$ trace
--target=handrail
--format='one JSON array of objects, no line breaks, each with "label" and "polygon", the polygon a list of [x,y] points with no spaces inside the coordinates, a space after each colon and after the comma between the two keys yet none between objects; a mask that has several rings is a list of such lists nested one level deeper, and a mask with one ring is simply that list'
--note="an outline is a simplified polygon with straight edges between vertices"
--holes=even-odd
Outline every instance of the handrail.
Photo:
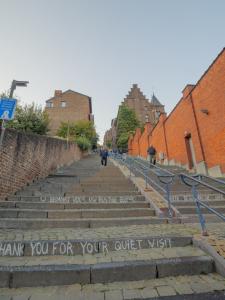
[{"label": "handrail", "polygon": [[199,174],[197,175],[201,178],[206,178],[218,183],[225,185],[225,181],[215,178],[210,177],[210,176]]},{"label": "handrail", "polygon": [[[215,182],[225,185],[225,182],[221,180],[212,178],[209,176],[199,174],[191,176],[184,173],[177,174],[173,174],[172,172],[165,170],[153,164],[145,164],[138,159],[128,156],[124,159],[120,154],[120,160],[129,168],[131,173],[131,168],[134,169],[145,177],[146,185],[147,188],[147,180],[151,182],[152,184],[157,186],[160,190],[166,193],[166,200],[168,201],[168,205],[169,215],[172,217],[171,203],[170,198],[170,186],[175,176],[178,176],[183,182],[187,186],[191,187],[192,195],[196,205],[196,208],[202,230],[202,235],[208,235],[205,223],[205,219],[203,215],[201,210],[201,206],[205,208],[209,211],[225,221],[225,216],[213,208],[210,207],[199,199],[197,188],[200,184],[201,185],[220,194],[225,195],[225,191],[222,190],[207,183],[202,180],[204,178],[210,179]],[[166,189],[165,189],[150,178],[150,176],[146,174],[146,170],[149,171],[157,176],[160,182],[166,185]],[[145,170],[144,171],[140,171],[140,167]],[[157,169],[160,173],[156,172]],[[159,174],[163,172],[165,174]]]},{"label": "handrail", "polygon": [[[193,181],[198,184],[195,185],[199,185],[200,184],[207,187],[208,188],[213,190],[224,195],[225,195],[225,191],[223,191],[208,184],[204,182],[193,177],[183,173],[181,173],[180,176],[183,182],[187,185],[191,187],[192,186],[194,186],[190,183],[188,183],[183,180],[185,176],[188,179]],[[197,177],[200,175],[195,175],[195,177]]]},{"label": "handrail", "polygon": [[[205,237],[206,236],[208,235],[205,222],[205,219],[203,215],[201,210],[201,206],[202,206],[207,209],[212,213],[219,217],[220,218],[224,221],[225,221],[225,215],[224,215],[220,213],[216,210],[210,207],[206,204],[202,202],[199,198],[198,194],[197,189],[196,189],[198,185],[202,185],[207,187],[208,188],[224,195],[225,195],[225,192],[217,188],[215,188],[206,183],[202,182],[202,181],[195,178],[182,173],[180,176],[181,180],[188,186],[191,187],[192,191],[192,195],[196,205],[197,215],[198,213],[199,221],[202,229],[202,233]],[[186,178],[192,181],[192,183],[185,180],[185,178]]]},{"label": "handrail", "polygon": [[[170,192],[170,185],[172,182],[174,175],[157,175],[161,183],[166,184],[166,189],[165,189],[160,185],[154,181],[152,180],[150,176],[148,176],[146,172],[143,172],[138,168],[134,166],[134,162],[140,165],[144,170],[148,171],[151,169],[140,163],[136,160],[130,157],[126,157],[126,159],[123,158],[122,155],[118,155],[118,154],[113,157],[115,158],[119,158],[123,164],[125,164],[131,172],[131,170],[132,168],[136,170],[139,173],[143,175],[145,179],[145,184],[147,189],[147,181],[149,181],[158,188],[164,193],[165,193],[167,202],[168,202],[168,207],[169,217],[173,218],[173,212],[171,207]],[[165,178],[171,177],[170,178],[172,179],[166,182],[162,180],[161,176]],[[128,161],[129,161],[133,162],[129,164]]]},{"label": "handrail", "polygon": [[[127,166],[130,171],[131,171],[132,166],[134,168],[136,168],[134,169],[145,177],[145,179],[148,178],[148,180],[152,182],[154,184],[160,189],[164,192],[165,192],[167,191],[163,188],[153,180],[145,173],[140,170],[136,167],[129,165],[128,161],[127,163],[125,159],[124,160],[121,154],[120,156],[120,160]],[[147,168],[146,169],[147,171]]]},{"label": "handrail", "polygon": [[[150,163],[146,164],[146,166],[148,165],[150,170],[152,171],[154,170],[151,170],[150,166],[153,168],[157,169],[163,172],[168,174],[168,176],[175,176],[175,174],[158,166],[153,164],[149,162]],[[140,162],[140,158],[139,160],[136,158],[132,158],[138,162],[138,163],[142,164],[144,164]]]}]

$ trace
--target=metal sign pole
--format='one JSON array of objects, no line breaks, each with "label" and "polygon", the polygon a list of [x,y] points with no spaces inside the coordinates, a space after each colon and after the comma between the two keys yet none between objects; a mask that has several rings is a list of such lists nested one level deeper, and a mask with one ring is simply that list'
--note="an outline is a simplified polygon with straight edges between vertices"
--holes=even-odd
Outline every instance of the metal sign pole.
[{"label": "metal sign pole", "polygon": [[0,143],[0,149],[1,149],[3,142],[5,130],[4,122],[4,118],[2,121],[1,128]]}]

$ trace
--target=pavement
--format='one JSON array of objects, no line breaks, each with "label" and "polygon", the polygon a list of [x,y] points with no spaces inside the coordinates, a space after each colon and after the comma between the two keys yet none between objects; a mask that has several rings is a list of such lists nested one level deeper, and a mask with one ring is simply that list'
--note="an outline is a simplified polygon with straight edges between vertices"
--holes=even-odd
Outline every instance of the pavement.
[{"label": "pavement", "polygon": [[[172,220],[166,216],[159,216],[158,211],[167,207],[160,197],[152,191],[145,191],[141,177],[135,183],[124,168],[118,168],[111,163],[106,167],[101,167],[99,157],[91,156],[61,169],[46,178],[33,183],[9,197],[7,201],[0,202],[0,299],[22,299],[26,300],[41,299],[100,299],[104,300],[159,299],[225,299],[225,278],[215,272],[214,260],[210,255],[193,244],[193,240],[201,234],[199,223],[181,223],[181,217]],[[210,235],[206,239],[222,258],[225,252],[224,242],[225,232],[225,223],[207,223],[207,228]]]},{"label": "pavement", "polygon": [[127,282],[116,282],[104,284],[92,284],[84,285],[76,284],[68,286],[37,287],[13,289],[0,289],[0,300],[30,300],[53,299],[93,300],[114,300],[161,299],[169,300],[194,299],[198,300],[201,299],[225,299],[225,295],[223,291],[225,290],[225,279],[217,274],[213,273],[208,275],[184,276],[162,278],[158,279],[146,280]]}]

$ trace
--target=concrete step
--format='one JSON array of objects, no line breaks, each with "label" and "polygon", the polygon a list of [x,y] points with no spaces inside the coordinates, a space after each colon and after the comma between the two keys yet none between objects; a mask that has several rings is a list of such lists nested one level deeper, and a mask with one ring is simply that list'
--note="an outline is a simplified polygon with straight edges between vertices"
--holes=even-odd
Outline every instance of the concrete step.
[{"label": "concrete step", "polygon": [[118,191],[120,190],[114,191],[106,191],[108,190],[102,191],[103,190],[94,192],[94,190],[86,191],[87,190],[83,191],[75,190],[74,191],[70,191],[65,193],[65,196],[83,196],[81,195],[90,196],[126,196],[135,195],[139,195],[141,194],[137,191]]},{"label": "concrete step", "polygon": [[60,300],[64,299],[69,300],[141,300],[145,299],[148,300],[208,300],[225,300],[225,279],[221,276],[215,273],[209,273],[211,274],[189,276],[187,275],[176,277],[150,279],[139,281],[116,282],[103,284],[88,284],[80,285],[80,284],[56,286],[44,287],[32,287],[12,289],[13,288],[4,288],[0,290],[2,300],[38,300],[43,299]]},{"label": "concrete step", "polygon": [[101,191],[106,192],[104,191],[113,192],[117,192],[119,191],[124,192],[128,191],[129,192],[135,192],[139,190],[135,187],[120,186],[114,185],[116,186],[109,186],[101,185],[103,186],[97,185],[92,185],[94,186],[86,185],[79,185],[72,189],[72,191],[84,191],[97,192]]},{"label": "concrete step", "polygon": [[[199,223],[199,227],[200,226],[200,222],[197,213],[193,214],[187,214],[182,216],[182,220],[181,222],[185,224],[186,223]],[[206,228],[208,223],[224,223],[224,221],[215,215],[213,214],[206,214],[204,213],[203,215],[205,219],[206,223]]]},{"label": "concrete step", "polygon": [[8,256],[12,257],[35,256],[54,256],[58,255],[67,256],[72,256],[90,254],[105,253],[105,255],[113,251],[117,251],[125,253],[127,251],[134,251],[144,249],[166,248],[183,247],[190,246],[192,243],[192,238],[189,236],[140,236],[136,237],[134,236],[131,238],[121,238],[89,239],[81,239],[73,240],[69,239],[65,240],[41,240],[9,241],[1,241],[0,256],[4,257]]},{"label": "concrete step", "polygon": [[[190,207],[186,206],[183,206],[185,207],[180,206],[178,209],[181,214],[192,214],[196,213],[196,207],[188,206]],[[213,208],[219,212],[223,214],[224,212],[225,214],[225,206],[218,206],[214,207],[210,207]],[[203,214],[211,214],[211,212],[207,209],[202,207],[201,210]]]},{"label": "concrete step", "polygon": [[[177,191],[175,190],[172,191],[171,200],[174,201],[178,201],[182,202],[187,201],[194,201],[193,198],[191,191],[187,192],[187,191],[177,193]],[[198,195],[201,200],[207,201],[216,200],[214,201],[221,200],[225,200],[225,196],[221,194],[217,193],[213,193],[209,191],[205,193],[200,192]]]},{"label": "concrete step", "polygon": [[[172,204],[176,207],[182,207],[186,206],[191,207],[196,205],[194,200],[190,201],[173,201]],[[225,206],[225,201],[223,200],[213,200],[211,201],[201,201],[203,202],[207,205],[214,207],[219,206]]]},{"label": "concrete step", "polygon": [[20,209],[14,208],[16,209],[0,209],[0,218],[19,218],[46,219],[44,218],[53,219],[69,219],[106,218],[120,218],[148,216],[154,216],[156,212],[152,209],[148,208],[133,208],[111,209],[113,208],[105,209],[87,209],[83,210],[75,209],[53,210],[26,209]]},{"label": "concrete step", "polygon": [[75,189],[66,190],[62,191],[62,193],[56,191],[55,189],[47,191],[24,191],[16,192],[16,196],[26,197],[27,196],[35,196],[37,197],[53,195],[74,195],[78,196],[85,193],[85,195],[90,196],[88,195],[94,196],[92,195],[98,196],[102,195],[113,196],[123,196],[139,194],[140,193],[136,190],[123,190],[121,191],[117,189],[111,191],[106,189],[104,190],[100,189],[95,191],[94,189],[85,189],[85,192],[84,190],[78,187],[73,188]]},{"label": "concrete step", "polygon": [[207,256],[199,249],[187,246],[184,251],[180,251],[184,248],[169,248],[159,249],[161,248],[136,250],[136,255],[132,255],[133,251],[124,253],[117,251],[112,252],[107,255],[100,253],[88,255],[88,254],[69,257],[65,256],[27,257],[0,257],[0,283],[1,287],[14,287],[12,288],[35,286],[68,285],[78,283],[82,284],[103,283],[108,283],[118,281],[125,281],[144,280],[154,278],[161,278],[169,276],[192,275],[207,274],[214,271],[213,259]]},{"label": "concrete step", "polygon": [[80,219],[73,220],[69,219],[65,220],[61,219],[40,219],[18,218],[6,218],[0,220],[0,228],[9,229],[33,229],[56,228],[95,228],[102,227],[123,226],[138,225],[157,224],[161,224],[168,223],[168,218],[148,217],[128,217],[126,218],[114,218],[96,219],[98,218]]},{"label": "concrete step", "polygon": [[120,176],[113,177],[113,179],[111,175],[110,177],[105,176],[103,177],[92,177],[83,179],[79,182],[84,183],[90,184],[97,183],[95,184],[102,183],[107,183],[109,184],[114,183],[129,184],[133,184],[131,180],[130,182],[130,179]]},{"label": "concrete step", "polygon": [[82,180],[81,179],[80,184],[92,185],[94,184],[99,185],[103,184],[108,185],[113,185],[117,184],[122,185],[134,186],[133,182],[127,179],[114,178],[112,179],[94,178],[96,179]]},{"label": "concrete step", "polygon": [[5,202],[0,202],[0,211],[2,208],[15,209],[13,208],[26,209],[38,209],[51,210],[78,209],[102,209],[123,208],[127,209],[128,208],[149,208],[151,203],[147,202],[143,202],[145,201],[122,203],[124,202],[118,203],[92,203],[88,202],[78,203],[70,203],[66,204],[62,203],[54,203],[32,202],[28,202],[16,201],[18,202],[10,201],[3,201]]},{"label": "concrete step", "polygon": [[[145,201],[145,197],[140,194],[136,194],[138,195],[118,195],[110,196],[112,195],[100,196],[95,196],[91,195],[87,196],[85,195],[59,196],[55,195],[41,196],[12,196],[8,197],[8,201],[12,201],[33,202],[41,202],[62,203],[81,203],[85,202],[94,203],[123,203],[134,202],[136,201],[141,202]],[[0,201],[1,205],[5,205],[3,203],[8,202],[6,201]]]}]

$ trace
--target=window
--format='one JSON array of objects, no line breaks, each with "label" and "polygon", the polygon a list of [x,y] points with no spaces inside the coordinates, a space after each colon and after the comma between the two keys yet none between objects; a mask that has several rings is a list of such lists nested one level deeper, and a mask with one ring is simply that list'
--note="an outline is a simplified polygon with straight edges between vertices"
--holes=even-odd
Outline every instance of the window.
[{"label": "window", "polygon": [[64,101],[61,102],[61,107],[64,107],[62,108],[66,107],[66,102]]},{"label": "window", "polygon": [[51,102],[47,102],[46,105],[47,108],[52,108],[53,107],[53,103]]}]

